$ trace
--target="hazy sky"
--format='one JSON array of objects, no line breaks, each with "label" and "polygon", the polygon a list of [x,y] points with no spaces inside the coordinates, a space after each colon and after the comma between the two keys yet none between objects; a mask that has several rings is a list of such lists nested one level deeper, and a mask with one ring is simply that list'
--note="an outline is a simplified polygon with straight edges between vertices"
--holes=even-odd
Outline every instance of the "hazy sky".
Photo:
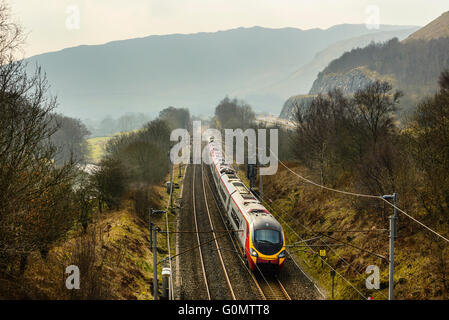
[{"label": "hazy sky", "polygon": [[378,15],[381,24],[411,25],[425,25],[449,9],[449,1],[445,0],[9,0],[12,10],[14,20],[18,21],[29,34],[25,51],[27,56],[83,44],[98,44],[110,41],[159,34],[206,32],[211,32],[239,27],[259,26],[276,28],[287,27],[295,27],[303,29],[317,28],[327,28],[335,24],[348,23],[364,23]]}]

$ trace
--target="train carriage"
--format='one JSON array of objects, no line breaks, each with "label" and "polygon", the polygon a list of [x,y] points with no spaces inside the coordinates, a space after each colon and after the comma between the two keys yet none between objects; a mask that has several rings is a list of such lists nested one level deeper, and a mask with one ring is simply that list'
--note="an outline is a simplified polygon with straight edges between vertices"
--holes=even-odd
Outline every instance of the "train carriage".
[{"label": "train carriage", "polygon": [[232,167],[225,163],[221,145],[211,139],[208,145],[208,150],[207,154],[214,182],[218,191],[219,198],[225,210],[228,224],[234,231],[239,244],[242,248],[245,256],[245,260],[253,271],[257,268],[269,269],[276,272],[283,266],[286,257],[284,232],[280,224],[272,215],[241,181]]}]

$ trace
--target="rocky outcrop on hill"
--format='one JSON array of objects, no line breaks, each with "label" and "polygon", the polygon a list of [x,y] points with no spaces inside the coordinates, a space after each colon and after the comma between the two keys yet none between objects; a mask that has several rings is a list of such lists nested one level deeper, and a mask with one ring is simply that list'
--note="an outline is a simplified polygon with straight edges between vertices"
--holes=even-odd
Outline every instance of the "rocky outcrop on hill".
[{"label": "rocky outcrop on hill", "polygon": [[326,74],[320,73],[317,78],[314,82],[309,94],[313,94],[326,93],[336,88],[340,89],[345,95],[352,94],[361,89],[365,87],[371,82],[377,78],[375,73],[369,71],[363,67],[359,67],[351,70],[343,74]]},{"label": "rocky outcrop on hill", "polygon": [[324,94],[334,89],[338,88],[346,95],[350,95],[367,86],[371,82],[377,79],[385,78],[364,67],[357,67],[343,74],[330,73],[328,74],[320,73],[314,83],[308,95],[299,95],[290,97],[284,104],[280,116],[280,118],[291,120],[294,115],[294,111],[296,107],[303,108],[308,108],[315,97],[320,93]]},{"label": "rocky outcrop on hill", "polygon": [[304,109],[309,107],[311,103],[316,96],[317,95],[298,95],[296,96],[290,97],[284,104],[284,105],[281,112],[280,117],[281,118],[289,120],[293,120],[294,115],[294,111],[298,108]]}]

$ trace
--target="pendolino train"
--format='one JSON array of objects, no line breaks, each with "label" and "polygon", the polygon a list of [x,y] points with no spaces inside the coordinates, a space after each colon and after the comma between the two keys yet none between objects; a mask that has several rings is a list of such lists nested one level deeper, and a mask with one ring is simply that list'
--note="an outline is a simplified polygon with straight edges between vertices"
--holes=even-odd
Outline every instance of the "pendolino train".
[{"label": "pendolino train", "polygon": [[225,164],[224,157],[221,146],[218,142],[210,138],[207,146],[208,150],[206,153],[208,157],[212,174],[220,200],[226,212],[227,223],[234,231],[239,244],[242,248],[244,253],[244,259],[253,271],[258,268],[268,269],[271,271],[278,272],[285,262],[286,254],[284,242],[284,233],[280,224],[242,182],[238,177],[235,170],[229,165]]}]

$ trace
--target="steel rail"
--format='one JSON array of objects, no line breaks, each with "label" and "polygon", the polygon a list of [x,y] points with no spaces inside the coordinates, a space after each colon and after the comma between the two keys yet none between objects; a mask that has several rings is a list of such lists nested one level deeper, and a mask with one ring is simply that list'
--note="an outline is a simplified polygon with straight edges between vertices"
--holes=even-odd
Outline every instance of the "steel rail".
[{"label": "steel rail", "polygon": [[195,228],[197,232],[196,235],[197,235],[198,247],[200,259],[202,270],[204,282],[205,284],[208,297],[208,300],[211,300],[211,297],[205,269],[202,252],[201,245],[200,237],[198,231],[199,231],[198,226],[196,210],[195,197],[195,165],[193,165],[193,176],[192,187],[193,205],[193,209],[195,225]]},{"label": "steel rail", "polygon": [[218,255],[220,260],[221,266],[223,270],[227,284],[231,294],[233,300],[236,300],[236,297],[230,281],[230,279],[223,259],[215,232],[214,226],[211,217],[209,207],[207,202],[207,198],[204,183],[204,177],[203,164],[201,164],[202,186],[203,191],[206,210],[211,228],[214,238],[215,245],[216,245]]}]

